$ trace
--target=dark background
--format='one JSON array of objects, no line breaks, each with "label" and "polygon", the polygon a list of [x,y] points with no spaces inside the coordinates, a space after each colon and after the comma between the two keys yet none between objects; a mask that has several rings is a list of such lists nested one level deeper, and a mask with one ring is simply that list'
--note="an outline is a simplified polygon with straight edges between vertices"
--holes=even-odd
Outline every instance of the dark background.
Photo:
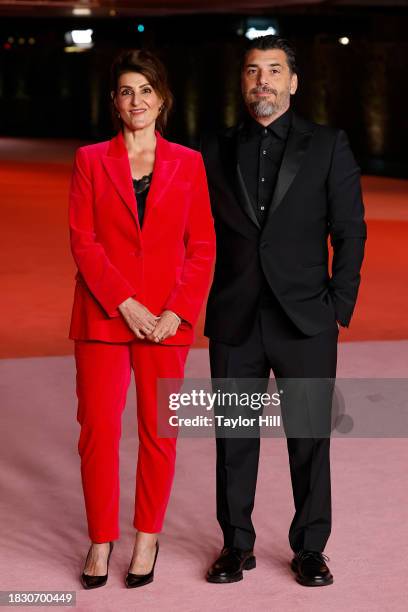
[{"label": "dark background", "polygon": [[[159,17],[97,18],[2,17],[0,23],[0,129],[3,136],[78,138],[93,141],[110,138],[114,134],[109,113],[109,68],[114,55],[123,48],[149,47],[158,52],[167,66],[176,103],[166,134],[168,138],[194,147],[198,145],[200,131],[215,125],[231,125],[238,120],[241,107],[239,83],[239,59],[250,15],[224,15],[198,14]],[[348,134],[358,161],[365,173],[408,177],[408,159],[406,147],[408,96],[407,80],[408,76],[408,10],[404,8],[360,7],[325,8],[320,6],[306,9],[277,9],[269,14],[263,12],[261,17],[276,24],[278,33],[291,39],[297,47],[300,85],[292,104],[299,114],[321,123],[344,128]],[[64,33],[75,28],[93,28],[94,48],[81,53],[65,53]],[[346,46],[339,44],[339,36],[349,36],[351,43]],[[139,34],[137,25],[143,23],[145,30]],[[27,43],[30,36],[36,40],[34,44]],[[24,37],[24,43],[18,44],[19,37]]]}]

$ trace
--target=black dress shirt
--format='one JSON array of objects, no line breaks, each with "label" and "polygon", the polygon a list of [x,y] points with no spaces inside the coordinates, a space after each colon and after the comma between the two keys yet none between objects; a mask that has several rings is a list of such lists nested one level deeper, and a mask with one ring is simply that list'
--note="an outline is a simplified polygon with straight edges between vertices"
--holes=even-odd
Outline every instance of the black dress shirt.
[{"label": "black dress shirt", "polygon": [[144,175],[141,179],[133,179],[133,184],[135,196],[137,204],[138,218],[140,227],[142,227],[144,216],[147,196],[151,182],[152,176],[152,172],[148,175]]},{"label": "black dress shirt", "polygon": [[[238,161],[245,185],[259,222],[263,226],[274,192],[292,119],[292,112],[289,108],[285,113],[265,127],[248,115],[241,131],[238,148]],[[260,294],[259,307],[280,307],[270,288],[266,278],[264,278]]]},{"label": "black dress shirt", "polygon": [[285,113],[265,127],[260,124],[248,114],[241,131],[238,148],[238,162],[248,194],[260,224],[264,222],[274,191],[291,123],[291,109],[288,109]]}]

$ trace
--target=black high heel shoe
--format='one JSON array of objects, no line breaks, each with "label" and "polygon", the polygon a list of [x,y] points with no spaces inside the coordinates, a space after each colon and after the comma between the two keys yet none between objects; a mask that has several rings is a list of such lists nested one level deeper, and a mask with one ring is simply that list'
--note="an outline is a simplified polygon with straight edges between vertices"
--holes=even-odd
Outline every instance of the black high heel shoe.
[{"label": "black high heel shoe", "polygon": [[154,577],[154,570],[156,562],[159,549],[159,544],[156,540],[156,551],[154,560],[153,565],[151,571],[147,574],[135,574],[128,571],[125,579],[125,583],[127,588],[133,588],[145,585],[152,582]]},{"label": "black high heel shoe", "polygon": [[[81,582],[85,589],[97,588],[105,585],[107,581],[108,577],[108,573],[109,561],[113,548],[113,542],[111,541],[109,542],[110,548],[107,560],[107,571],[106,575],[98,576],[88,575],[83,572],[81,576]],[[92,544],[90,548],[89,548],[84,567],[86,567],[87,562],[89,555],[91,551]]]}]

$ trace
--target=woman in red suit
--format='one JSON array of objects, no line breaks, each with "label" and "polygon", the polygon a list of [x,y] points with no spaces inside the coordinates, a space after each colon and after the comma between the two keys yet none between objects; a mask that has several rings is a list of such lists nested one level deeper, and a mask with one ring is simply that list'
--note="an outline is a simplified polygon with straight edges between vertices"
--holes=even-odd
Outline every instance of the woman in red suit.
[{"label": "woman in red suit", "polygon": [[156,383],[158,378],[183,378],[186,358],[194,336],[194,327],[208,287],[215,253],[215,237],[203,160],[200,153],[167,140],[162,135],[172,103],[163,64],[149,52],[136,50],[123,52],[112,64],[112,111],[121,126],[111,140],[77,148],[69,192],[69,221],[71,250],[78,269],[69,337],[75,341],[76,389],[78,400],[77,419],[81,426],[78,444],[90,546],[81,579],[85,589],[106,584],[109,559],[114,540],[118,539],[119,466],[118,460],[121,419],[132,369],[136,383],[139,445],[136,476],[135,510],[133,524],[137,531],[132,558],[125,581],[128,588],[151,582],[158,549],[158,534],[161,530],[173,480],[177,437],[159,437],[157,433],[158,416]]}]

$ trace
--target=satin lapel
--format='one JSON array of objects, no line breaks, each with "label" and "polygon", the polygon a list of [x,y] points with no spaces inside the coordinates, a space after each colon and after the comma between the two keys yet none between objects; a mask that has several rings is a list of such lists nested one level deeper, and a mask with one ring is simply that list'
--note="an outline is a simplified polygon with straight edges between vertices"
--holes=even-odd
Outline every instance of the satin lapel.
[{"label": "satin lapel", "polygon": [[260,225],[249,197],[238,162],[238,142],[239,126],[232,134],[222,137],[220,145],[220,151],[221,161],[227,181],[241,207],[253,223],[260,229]]},{"label": "satin lapel", "polygon": [[236,165],[236,170],[238,186],[238,194],[241,205],[250,218],[260,230],[261,227],[258,220],[249,196],[242,174],[238,161]]},{"label": "satin lapel", "polygon": [[303,128],[303,121],[300,125],[295,116],[290,130],[281,165],[278,175],[276,186],[267,216],[266,222],[281,203],[300,168],[304,156],[310,143],[313,130],[307,126]]}]

